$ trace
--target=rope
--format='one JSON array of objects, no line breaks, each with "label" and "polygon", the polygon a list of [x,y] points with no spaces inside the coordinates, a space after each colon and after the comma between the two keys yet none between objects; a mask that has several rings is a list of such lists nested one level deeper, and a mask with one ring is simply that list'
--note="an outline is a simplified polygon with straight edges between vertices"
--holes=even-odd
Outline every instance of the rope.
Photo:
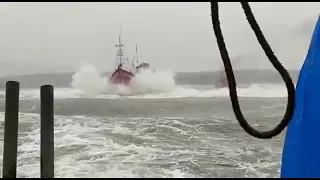
[{"label": "rope", "polygon": [[211,2],[211,6],[212,18],[213,27],[217,42],[223,62],[228,81],[230,99],[231,99],[233,110],[238,121],[242,128],[250,135],[260,139],[270,139],[280,134],[286,127],[289,123],[293,115],[294,110],[295,96],[295,88],[291,78],[287,71],[278,60],[264,36],[257,23],[249,5],[248,2],[241,2],[242,7],[249,23],[256,36],[259,43],[260,44],[269,60],[277,71],[279,72],[286,85],[288,95],[286,111],[282,119],[278,125],[274,129],[266,131],[259,131],[255,129],[251,126],[249,124],[242,114],[238,99],[235,79],[232,67],[228,53],[220,27],[218,2]]}]

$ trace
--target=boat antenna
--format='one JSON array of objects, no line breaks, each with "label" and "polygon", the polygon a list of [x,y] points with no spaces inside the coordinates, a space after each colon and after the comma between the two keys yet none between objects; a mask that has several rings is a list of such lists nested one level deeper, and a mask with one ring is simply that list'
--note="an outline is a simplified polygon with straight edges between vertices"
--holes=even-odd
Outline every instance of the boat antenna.
[{"label": "boat antenna", "polygon": [[275,128],[271,130],[262,132],[255,129],[250,125],[244,117],[241,111],[238,99],[236,87],[236,83],[232,67],[228,53],[221,30],[219,18],[219,11],[218,2],[211,2],[211,8],[213,28],[216,38],[220,53],[224,66],[225,71],[227,76],[229,91],[230,98],[232,103],[233,110],[238,121],[242,128],[249,134],[254,137],[261,139],[270,139],[280,134],[287,126],[292,118],[294,110],[295,102],[295,88],[291,78],[288,72],[278,60],[264,36],[251,10],[250,6],[248,2],[240,2],[241,4],[249,24],[254,32],[257,39],[264,51],[269,60],[277,71],[278,71],[285,83],[287,89],[288,95],[286,111],[283,118],[279,124]]},{"label": "boat antenna", "polygon": [[136,43],[136,62],[138,66],[139,61],[138,54],[138,47]]}]

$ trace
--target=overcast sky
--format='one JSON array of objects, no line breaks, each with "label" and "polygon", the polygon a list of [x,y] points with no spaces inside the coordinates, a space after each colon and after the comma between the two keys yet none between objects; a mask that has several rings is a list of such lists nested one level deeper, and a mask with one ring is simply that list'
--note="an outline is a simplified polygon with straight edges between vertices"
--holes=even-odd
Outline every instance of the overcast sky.
[{"label": "overcast sky", "polygon": [[[66,72],[75,71],[83,61],[93,63],[100,71],[110,71],[114,68],[115,60],[115,46],[121,25],[127,58],[133,58],[136,42],[139,47],[140,60],[151,63],[151,66],[157,69],[170,69],[174,71],[205,71],[218,69],[222,64],[212,28],[210,6],[209,2],[191,3],[140,3],[56,3],[52,2],[44,3],[8,3],[0,2],[0,76],[7,75],[46,72]],[[300,68],[306,52],[313,27],[320,9],[320,3],[282,3],[250,3],[258,21],[263,31],[281,60],[287,68],[294,69]],[[220,3],[222,28],[231,57],[245,56],[246,57],[233,63],[235,68],[271,68],[259,46],[244,16],[240,3]],[[309,27],[304,31],[294,30],[301,25]],[[304,20],[310,22],[303,24]]]}]

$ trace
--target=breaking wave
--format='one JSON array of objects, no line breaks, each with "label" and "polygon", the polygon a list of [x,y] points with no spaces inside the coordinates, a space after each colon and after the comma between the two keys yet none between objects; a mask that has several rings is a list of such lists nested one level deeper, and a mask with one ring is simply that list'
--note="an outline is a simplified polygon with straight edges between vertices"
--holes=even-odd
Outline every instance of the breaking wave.
[{"label": "breaking wave", "polygon": [[[101,75],[92,64],[83,64],[80,68],[72,77],[71,88],[55,88],[55,99],[82,98],[102,98],[106,99],[129,98],[173,98],[196,97],[229,97],[229,92],[228,88],[224,88],[216,89],[213,85],[195,86],[183,86],[175,84],[174,75],[175,75],[172,71],[158,70],[155,72],[148,70],[143,71],[135,76],[132,80],[130,86],[114,85],[108,84],[108,77],[101,76]],[[252,84],[247,86],[237,87],[238,97],[287,97],[287,92],[284,85],[274,84]],[[34,99],[40,97],[40,89],[22,89],[20,93],[20,99]],[[0,92],[0,97],[4,99],[4,91]]]},{"label": "breaking wave", "polygon": [[[71,88],[56,88],[54,92],[55,99],[83,98],[98,98],[107,99],[130,98],[139,99],[148,98],[152,99],[161,98],[174,98],[197,97],[229,97],[229,91],[227,88],[217,89],[213,88],[208,90],[201,90],[191,87],[175,86],[172,91],[162,92],[156,92],[143,94],[131,95],[126,96],[118,94],[90,94],[84,93],[80,90]],[[239,97],[287,97],[287,93],[285,87],[280,85],[266,84],[253,84],[248,87],[244,88],[245,87],[237,89]],[[38,99],[40,96],[40,89],[22,89],[20,93],[20,99]],[[0,92],[0,96],[3,100],[4,98],[5,91]],[[125,88],[121,91],[125,92]]]}]

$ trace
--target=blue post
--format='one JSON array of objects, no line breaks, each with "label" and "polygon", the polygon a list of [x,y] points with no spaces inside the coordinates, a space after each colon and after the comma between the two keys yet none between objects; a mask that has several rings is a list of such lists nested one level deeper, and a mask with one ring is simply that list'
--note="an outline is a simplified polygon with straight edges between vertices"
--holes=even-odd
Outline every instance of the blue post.
[{"label": "blue post", "polygon": [[300,71],[299,77],[296,89],[296,102],[294,115],[288,127],[284,145],[282,158],[281,177],[284,178],[320,178],[320,18],[318,18],[312,37],[307,55],[304,64]]}]

